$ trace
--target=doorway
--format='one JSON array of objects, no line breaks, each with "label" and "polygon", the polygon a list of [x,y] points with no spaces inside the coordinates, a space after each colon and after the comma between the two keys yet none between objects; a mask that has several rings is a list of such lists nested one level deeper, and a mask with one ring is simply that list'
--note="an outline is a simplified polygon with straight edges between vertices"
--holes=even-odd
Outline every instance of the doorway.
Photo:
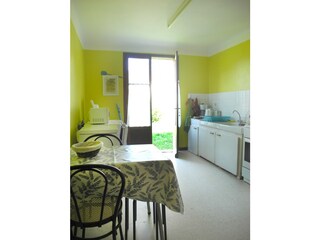
[{"label": "doorway", "polygon": [[176,110],[176,93],[175,70],[175,62],[174,58],[152,57],[151,64],[151,73],[152,83],[151,87],[152,93],[152,134],[153,144],[157,146],[160,150],[172,152],[175,146],[176,136],[175,112]]},{"label": "doorway", "polygon": [[151,87],[152,95],[152,143],[157,146],[160,150],[165,151],[172,151],[176,145],[176,131],[175,116],[176,106],[176,90],[175,67],[175,62],[174,58],[167,58],[153,57],[151,61],[151,73],[152,83]]},{"label": "doorway", "polygon": [[143,144],[152,143],[158,147],[161,151],[171,151],[175,149],[176,145],[176,122],[175,118],[176,104],[176,64],[174,56],[168,56],[145,54],[124,53],[124,119],[128,126],[128,144]]}]

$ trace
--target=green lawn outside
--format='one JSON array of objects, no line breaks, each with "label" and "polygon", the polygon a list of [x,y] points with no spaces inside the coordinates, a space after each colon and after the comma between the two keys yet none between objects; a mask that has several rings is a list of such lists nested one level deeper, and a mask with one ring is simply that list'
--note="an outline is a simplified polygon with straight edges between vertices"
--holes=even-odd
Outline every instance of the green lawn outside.
[{"label": "green lawn outside", "polygon": [[173,133],[168,132],[166,133],[156,133],[152,134],[152,143],[156,146],[161,150],[171,150],[173,149],[172,134]]}]

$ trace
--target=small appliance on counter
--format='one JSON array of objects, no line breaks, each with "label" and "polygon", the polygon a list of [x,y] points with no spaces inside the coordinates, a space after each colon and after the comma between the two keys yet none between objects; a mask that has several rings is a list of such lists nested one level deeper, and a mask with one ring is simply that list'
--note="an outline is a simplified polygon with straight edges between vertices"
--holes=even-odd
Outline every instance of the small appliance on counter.
[{"label": "small appliance on counter", "polygon": [[92,124],[104,124],[108,123],[110,114],[108,108],[99,108],[99,105],[94,103],[93,100],[90,100],[92,107],[89,112],[89,117],[91,125]]},{"label": "small appliance on counter", "polygon": [[200,116],[205,116],[205,112],[207,108],[207,104],[201,103],[200,106]]},{"label": "small appliance on counter", "polygon": [[110,115],[108,108],[99,108],[99,105],[95,104],[94,103],[92,99],[91,101],[92,107],[89,112],[89,117],[91,125],[92,124],[104,124],[108,123],[109,119],[109,115]]},{"label": "small appliance on counter", "polygon": [[90,123],[93,124],[107,124],[109,120],[109,110],[106,108],[91,108],[89,112]]},{"label": "small appliance on counter", "polygon": [[90,102],[91,102],[92,107],[89,112],[89,122],[86,123],[81,129],[77,131],[77,140],[78,142],[82,142],[88,137],[94,134],[101,134],[108,133],[117,135],[119,138],[121,130],[122,122],[121,120],[109,120],[109,113],[110,115],[108,108],[101,108],[91,100]]}]

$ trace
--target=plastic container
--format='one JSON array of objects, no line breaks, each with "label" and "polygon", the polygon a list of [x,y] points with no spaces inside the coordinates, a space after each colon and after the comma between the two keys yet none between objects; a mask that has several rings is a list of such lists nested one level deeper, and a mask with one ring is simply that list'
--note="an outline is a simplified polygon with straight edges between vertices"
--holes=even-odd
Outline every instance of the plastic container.
[{"label": "plastic container", "polygon": [[227,116],[204,116],[203,121],[212,122],[226,122],[231,120],[231,117]]}]

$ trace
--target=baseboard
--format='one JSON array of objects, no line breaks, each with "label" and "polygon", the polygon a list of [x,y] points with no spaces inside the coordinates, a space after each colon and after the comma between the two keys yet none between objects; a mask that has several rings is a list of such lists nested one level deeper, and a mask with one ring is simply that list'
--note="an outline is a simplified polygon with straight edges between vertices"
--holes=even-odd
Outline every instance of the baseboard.
[{"label": "baseboard", "polygon": [[179,151],[182,150],[180,151],[187,150],[189,149],[186,147],[179,147],[178,151],[179,149]]}]

